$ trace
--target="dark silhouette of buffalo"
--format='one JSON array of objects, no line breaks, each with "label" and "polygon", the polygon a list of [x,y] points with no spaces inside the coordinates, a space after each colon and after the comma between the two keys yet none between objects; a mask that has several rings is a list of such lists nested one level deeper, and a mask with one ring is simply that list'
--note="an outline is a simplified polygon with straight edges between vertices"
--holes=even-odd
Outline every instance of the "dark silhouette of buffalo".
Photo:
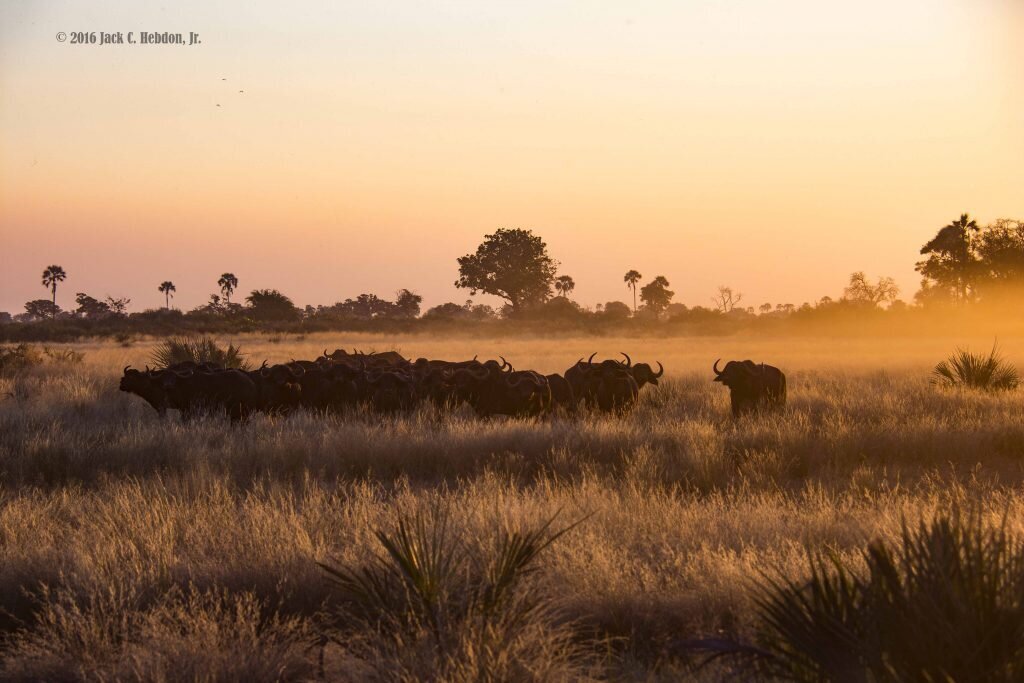
[{"label": "dark silhouette of buffalo", "polygon": [[552,408],[560,408],[570,414],[574,413],[576,409],[577,401],[573,388],[569,381],[561,375],[556,373],[545,376],[548,382],[551,394]]},{"label": "dark silhouette of buffalo", "polygon": [[717,368],[720,358],[712,365],[716,376],[713,381],[722,383],[730,389],[732,413],[736,417],[762,407],[780,409],[786,404],[786,381],[784,373],[776,367],[763,364],[757,364],[750,360],[740,361],[729,361],[721,371]]}]

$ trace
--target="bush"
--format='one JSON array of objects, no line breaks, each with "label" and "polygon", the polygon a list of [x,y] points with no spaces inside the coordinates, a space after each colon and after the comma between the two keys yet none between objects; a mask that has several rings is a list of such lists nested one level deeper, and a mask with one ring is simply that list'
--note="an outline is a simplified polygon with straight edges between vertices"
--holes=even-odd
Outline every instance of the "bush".
[{"label": "bush", "polygon": [[41,350],[35,346],[23,343],[15,346],[0,347],[0,374],[13,374],[27,368],[41,365],[45,362],[45,358]]},{"label": "bush", "polygon": [[988,391],[1016,389],[1019,383],[1019,376],[1015,367],[1000,356],[997,347],[993,346],[988,355],[974,354],[960,348],[948,359],[937,364],[933,371],[932,383],[948,387],[966,387]]},{"label": "bush", "polygon": [[0,374],[13,374],[33,367],[37,367],[47,364],[77,364],[83,360],[85,354],[69,349],[55,349],[48,347],[42,347],[23,343],[15,346],[0,346]]},{"label": "bush", "polygon": [[72,365],[81,363],[84,358],[84,353],[77,352],[69,348],[59,349],[55,349],[48,347],[43,347],[43,353],[49,363],[57,364]]},{"label": "bush", "polygon": [[356,568],[320,565],[343,600],[325,637],[342,647],[353,667],[378,680],[541,680],[575,678],[583,661],[582,651],[571,642],[571,633],[565,624],[557,624],[551,609],[544,607],[536,591],[525,590],[524,580],[535,571],[538,554],[579,523],[552,532],[553,518],[529,531],[499,532],[491,542],[465,539],[452,523],[449,509],[436,505],[416,512],[400,511],[396,530],[375,533],[386,554],[373,557],[368,565]]},{"label": "bush", "polygon": [[171,337],[157,346],[150,356],[156,366],[164,368],[175,364],[189,361],[197,363],[207,362],[217,364],[226,368],[233,368],[245,370],[251,369],[251,365],[244,358],[240,348],[230,344],[225,348],[218,346],[215,340],[209,337],[201,336],[193,337]]},{"label": "bush", "polygon": [[755,601],[760,624],[756,646],[723,641],[702,643],[717,656],[738,657],[740,669],[749,676],[798,681],[967,681],[1024,681],[1024,544],[1006,532],[1005,519],[997,529],[984,524],[981,514],[953,511],[909,529],[905,523],[900,541],[894,548],[880,540],[870,545],[863,554],[867,572],[855,573],[834,555],[813,555],[810,559],[810,580],[802,584],[787,579],[767,580],[759,587],[763,592]]}]

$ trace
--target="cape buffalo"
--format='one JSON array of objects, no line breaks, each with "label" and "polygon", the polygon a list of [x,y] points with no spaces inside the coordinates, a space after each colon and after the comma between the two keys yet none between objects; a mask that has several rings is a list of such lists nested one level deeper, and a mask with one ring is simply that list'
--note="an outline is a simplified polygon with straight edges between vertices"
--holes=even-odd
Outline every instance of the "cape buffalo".
[{"label": "cape buffalo", "polygon": [[552,408],[560,408],[569,413],[573,413],[576,408],[577,400],[572,386],[566,378],[558,374],[550,374],[546,376],[551,393]]},{"label": "cape buffalo", "polygon": [[736,417],[761,407],[774,408],[782,408],[786,401],[786,377],[778,368],[763,364],[755,364],[752,360],[738,361],[729,361],[721,371],[717,368],[720,358],[712,365],[716,376],[713,381],[722,383],[730,389],[732,413]]},{"label": "cape buffalo", "polygon": [[161,382],[147,368],[145,372],[126,366],[123,372],[123,376],[120,381],[119,390],[140,396],[162,417],[166,415],[166,411],[169,407],[167,394]]}]

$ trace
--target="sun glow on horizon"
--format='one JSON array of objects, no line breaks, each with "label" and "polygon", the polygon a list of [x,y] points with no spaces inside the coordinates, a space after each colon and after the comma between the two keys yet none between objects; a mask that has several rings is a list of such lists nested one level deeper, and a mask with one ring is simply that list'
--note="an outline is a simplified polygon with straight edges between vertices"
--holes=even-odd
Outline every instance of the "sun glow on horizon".
[{"label": "sun glow on horizon", "polygon": [[[383,6],[325,3],[287,9],[267,2],[243,11],[225,3],[188,2],[166,8],[138,4],[14,3],[0,7],[0,225],[4,256],[0,273],[0,311],[21,312],[24,301],[44,297],[38,273],[57,262],[69,272],[57,302],[69,308],[76,292],[132,297],[134,310],[162,305],[161,280],[177,283],[176,306],[187,309],[205,301],[222,271],[237,273],[242,289],[277,287],[301,305],[336,301],[369,291],[386,297],[403,286],[423,294],[427,306],[468,297],[454,286],[457,257],[474,250],[483,235],[501,227],[531,227],[577,283],[573,298],[588,304],[628,298],[621,276],[629,268],[669,278],[680,302],[706,305],[720,283],[745,293],[745,304],[810,301],[839,293],[852,270],[896,277],[907,300],[917,288],[916,253],[937,229],[966,210],[983,222],[1024,215],[1021,124],[1024,9],[1005,0],[875,1],[839,8],[805,0],[778,3],[733,0],[674,5],[652,2],[612,10],[580,2],[493,7],[451,2]],[[61,30],[198,31],[204,42],[198,47],[68,45],[53,38]]]}]

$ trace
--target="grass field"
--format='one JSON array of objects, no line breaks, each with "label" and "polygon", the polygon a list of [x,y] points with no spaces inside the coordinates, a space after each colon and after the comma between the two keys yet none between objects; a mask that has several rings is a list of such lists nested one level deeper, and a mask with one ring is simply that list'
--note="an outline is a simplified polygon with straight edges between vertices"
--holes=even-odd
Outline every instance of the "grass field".
[{"label": "grass field", "polygon": [[[898,535],[902,518],[915,520],[956,503],[977,504],[996,519],[1008,510],[1010,528],[1024,530],[1024,512],[1017,498],[1024,479],[1024,403],[1020,392],[987,394],[937,389],[928,383],[929,369],[960,345],[988,351],[992,339],[890,340],[623,339],[485,340],[324,335],[301,339],[235,338],[255,361],[316,357],[325,348],[397,349],[405,355],[457,359],[503,355],[518,368],[561,372],[582,355],[627,352],[638,362],[662,361],[668,372],[660,387],[646,387],[636,411],[621,417],[590,415],[571,420],[479,420],[465,410],[445,415],[427,407],[408,417],[297,414],[284,418],[259,416],[238,427],[213,418],[185,425],[173,419],[161,423],[145,403],[116,389],[122,366],[145,364],[151,344],[83,343],[81,364],[45,366],[0,378],[0,461],[0,678],[32,680],[213,680],[400,679],[477,680],[485,670],[498,679],[678,679],[690,664],[686,640],[719,633],[745,635],[753,626],[752,598],[762,572],[799,578],[807,572],[806,549],[827,547],[855,562],[865,541]],[[467,551],[483,557],[502,530],[533,528],[557,514],[552,529],[586,519],[546,549],[517,595],[539,603],[496,619],[445,622],[443,636],[409,630],[398,641],[341,609],[317,561],[359,569],[384,551],[373,532],[393,529],[401,516],[444,510]],[[790,403],[786,412],[732,420],[725,388],[711,382],[711,363],[718,357],[770,362],[788,373]],[[1024,363],[1024,339],[999,341],[1008,360]]]}]

